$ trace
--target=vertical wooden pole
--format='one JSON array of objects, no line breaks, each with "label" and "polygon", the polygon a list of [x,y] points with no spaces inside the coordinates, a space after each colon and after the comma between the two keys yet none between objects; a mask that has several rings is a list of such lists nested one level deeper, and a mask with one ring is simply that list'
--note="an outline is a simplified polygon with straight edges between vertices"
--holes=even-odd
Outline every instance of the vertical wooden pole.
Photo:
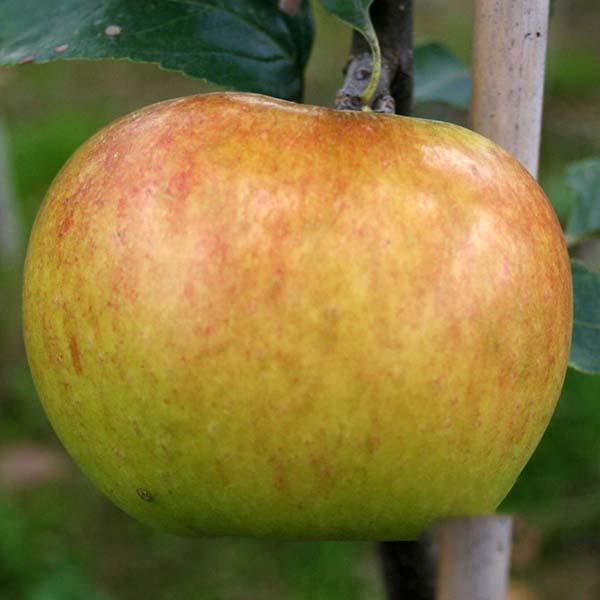
[{"label": "vertical wooden pole", "polygon": [[537,177],[543,100],[543,88],[549,17],[549,0],[475,0],[475,18],[471,128],[496,142],[514,155],[533,175]]},{"label": "vertical wooden pole", "polygon": [[512,526],[512,519],[507,516],[490,516],[488,517],[470,517],[447,519],[440,523],[437,532],[439,558],[436,599],[441,600],[505,600],[507,595]]},{"label": "vertical wooden pole", "polygon": [[[471,128],[493,140],[510,152],[536,177],[538,169],[543,99],[543,88],[549,13],[549,0],[475,0],[475,18],[471,120]],[[507,594],[511,533],[512,526],[510,517],[491,517],[449,519],[441,523],[438,529],[439,557],[437,596],[438,600],[505,600]]]}]

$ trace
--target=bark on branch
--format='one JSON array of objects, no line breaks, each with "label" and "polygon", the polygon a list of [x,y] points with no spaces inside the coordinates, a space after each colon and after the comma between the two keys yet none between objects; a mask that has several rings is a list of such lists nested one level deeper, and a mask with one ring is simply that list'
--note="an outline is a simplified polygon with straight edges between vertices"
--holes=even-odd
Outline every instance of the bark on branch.
[{"label": "bark on branch", "polygon": [[[382,72],[377,90],[369,107],[378,112],[393,113],[407,115],[411,110],[413,81],[412,68],[412,22],[413,0],[375,0],[371,6],[370,13],[374,28],[380,43],[382,55]],[[373,61],[368,43],[360,33],[354,32],[350,56],[345,71],[345,82],[336,97],[336,108],[343,110],[361,110],[363,106],[361,97],[369,81],[373,67]]]}]

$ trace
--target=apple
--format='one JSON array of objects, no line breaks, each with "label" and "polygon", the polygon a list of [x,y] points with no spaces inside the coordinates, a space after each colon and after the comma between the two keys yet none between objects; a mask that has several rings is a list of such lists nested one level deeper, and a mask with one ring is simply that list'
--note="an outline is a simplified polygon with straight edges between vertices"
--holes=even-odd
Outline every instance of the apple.
[{"label": "apple", "polygon": [[27,253],[24,287],[24,330],[29,361],[40,399],[61,441],[89,478],[123,510],[145,522],[185,535],[242,535],[288,539],[413,539],[439,517],[492,513],[509,490],[542,436],[559,396],[567,364],[572,324],[572,288],[569,262],[559,223],[542,189],[515,159],[486,138],[452,124],[370,113],[342,112],[249,94],[219,93],[174,100],[144,108],[111,124],[83,144],[57,176],[36,218]]}]

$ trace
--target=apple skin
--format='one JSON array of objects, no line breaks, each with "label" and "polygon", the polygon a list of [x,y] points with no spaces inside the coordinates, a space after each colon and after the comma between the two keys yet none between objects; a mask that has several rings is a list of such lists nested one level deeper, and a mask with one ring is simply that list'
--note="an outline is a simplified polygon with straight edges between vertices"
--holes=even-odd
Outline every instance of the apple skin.
[{"label": "apple skin", "polygon": [[252,94],[218,93],[175,100],[148,107],[112,123],[83,145],[57,176],[36,218],[27,253],[24,288],[24,331],[30,365],[41,401],[61,441],[91,480],[122,509],[141,520],[183,535],[242,535],[288,539],[413,539],[438,517],[492,513],[509,490],[542,436],[558,399],[567,364],[572,326],[572,286],[568,257],[559,223],[541,188],[516,160],[486,138],[454,125],[416,119],[302,106]]}]

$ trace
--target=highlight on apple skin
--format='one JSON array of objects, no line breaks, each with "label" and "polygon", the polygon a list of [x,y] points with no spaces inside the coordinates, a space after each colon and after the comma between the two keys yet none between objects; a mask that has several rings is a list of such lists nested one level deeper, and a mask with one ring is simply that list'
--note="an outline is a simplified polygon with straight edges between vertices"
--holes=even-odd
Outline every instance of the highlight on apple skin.
[{"label": "highlight on apple skin", "polygon": [[541,188],[515,159],[485,138],[455,125],[403,117],[336,111],[248,94],[220,93],[174,100],[148,107],[112,123],[85,143],[58,174],[36,218],[27,253],[24,289],[24,326],[27,352],[39,396],[61,441],[89,478],[121,508],[138,519],[180,534],[261,536],[285,539],[413,539],[439,517],[492,513],[509,490],[542,436],[557,402],[566,369],[571,334],[572,292],[569,262],[559,223]]}]

